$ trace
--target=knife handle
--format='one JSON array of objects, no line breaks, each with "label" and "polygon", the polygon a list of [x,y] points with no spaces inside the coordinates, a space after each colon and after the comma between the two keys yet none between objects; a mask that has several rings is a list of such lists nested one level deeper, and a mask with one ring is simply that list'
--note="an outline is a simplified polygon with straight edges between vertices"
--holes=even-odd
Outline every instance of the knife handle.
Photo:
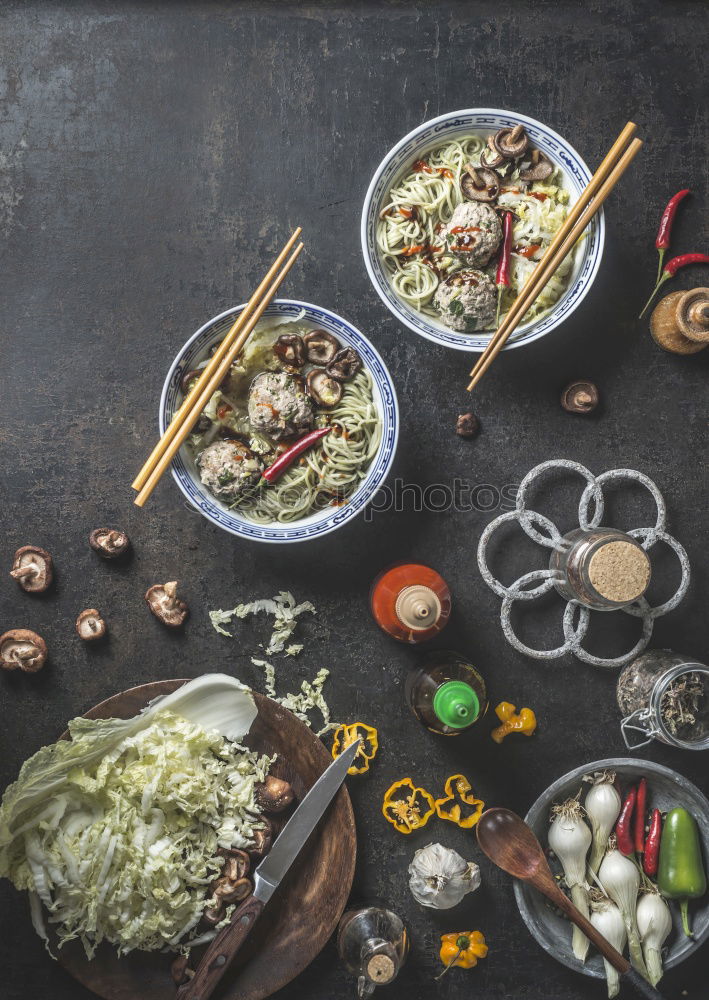
[{"label": "knife handle", "polygon": [[263,911],[264,903],[252,895],[245,900],[233,913],[230,923],[221,930],[209,945],[192,979],[180,986],[176,994],[176,1000],[207,1000],[211,996],[239,949],[246,939],[256,921]]}]

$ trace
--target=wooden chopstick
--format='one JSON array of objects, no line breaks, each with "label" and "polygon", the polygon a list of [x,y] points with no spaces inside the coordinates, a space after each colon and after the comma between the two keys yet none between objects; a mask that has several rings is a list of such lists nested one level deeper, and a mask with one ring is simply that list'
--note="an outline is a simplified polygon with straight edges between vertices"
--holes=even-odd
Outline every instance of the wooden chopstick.
[{"label": "wooden chopstick", "polygon": [[[196,392],[192,394],[193,404],[188,413],[184,414],[157,462],[147,477],[134,502],[137,506],[143,506],[182,445],[211,397],[225,378],[232,363],[240,351],[305,245],[301,242],[293,251],[281,270],[276,276],[242,328],[208,379],[201,378],[196,388]],[[174,418],[170,426],[176,422]]]},{"label": "wooden chopstick", "polygon": [[[232,325],[197,381],[185,398],[132,484],[132,488],[137,491],[143,487],[180,427],[185,417],[192,409],[198,395],[221,363],[250,318],[266,290],[303,230],[298,226],[283,248],[244,308]],[[240,342],[241,347],[245,341],[245,336]]]},{"label": "wooden chopstick", "polygon": [[467,388],[470,392],[495,359],[511,334],[534,301],[546,285],[557,268],[573,248],[586,227],[596,213],[641,147],[642,141],[635,139],[621,157],[623,151],[636,130],[636,124],[628,122],[577,201],[572,207],[564,223],[555,236],[540,262],[528,278],[501,324],[470,373],[472,378]]}]

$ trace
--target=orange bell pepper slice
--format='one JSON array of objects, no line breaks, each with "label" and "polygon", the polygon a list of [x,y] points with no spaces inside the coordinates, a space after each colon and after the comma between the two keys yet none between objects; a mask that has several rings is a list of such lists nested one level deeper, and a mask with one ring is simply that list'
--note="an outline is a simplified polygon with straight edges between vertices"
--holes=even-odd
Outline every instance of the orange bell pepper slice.
[{"label": "orange bell pepper slice", "polygon": [[343,751],[358,739],[362,740],[353,762],[347,773],[351,775],[362,774],[369,770],[370,764],[376,755],[379,746],[377,729],[360,722],[340,725],[335,731],[332,752],[333,758],[337,758]]},{"label": "orange bell pepper slice", "polygon": [[[441,819],[453,822],[463,829],[469,829],[476,825],[485,807],[485,803],[474,796],[471,785],[467,778],[461,774],[456,774],[449,777],[444,786],[445,796],[435,801],[435,809],[437,814]],[[472,811],[464,808],[472,806]]]},{"label": "orange bell pepper slice", "polygon": [[395,828],[399,832],[406,835],[425,826],[429,819],[435,813],[435,805],[433,797],[425,789],[415,786],[410,778],[404,778],[392,784],[385,794],[382,805],[382,814]]},{"label": "orange bell pepper slice", "polygon": [[493,740],[497,743],[501,743],[509,733],[518,732],[531,737],[537,727],[537,721],[534,711],[529,708],[522,708],[518,714],[514,705],[507,702],[502,702],[495,708],[495,712],[502,724],[494,729],[491,734]]}]

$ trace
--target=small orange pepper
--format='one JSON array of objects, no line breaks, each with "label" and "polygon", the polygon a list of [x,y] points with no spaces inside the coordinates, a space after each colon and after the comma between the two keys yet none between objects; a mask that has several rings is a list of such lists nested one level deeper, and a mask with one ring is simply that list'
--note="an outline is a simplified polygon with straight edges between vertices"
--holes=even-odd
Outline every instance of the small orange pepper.
[{"label": "small orange pepper", "polygon": [[514,705],[507,702],[502,702],[495,707],[495,712],[502,724],[491,732],[492,740],[500,744],[508,734],[514,732],[519,732],[530,737],[536,731],[537,721],[534,711],[528,708],[522,708],[518,714]]},{"label": "small orange pepper", "polygon": [[359,748],[353,762],[347,773],[351,775],[361,774],[368,771],[371,762],[376,755],[379,746],[377,729],[360,722],[340,725],[335,731],[332,752],[333,759],[337,757],[357,739],[361,740]]},{"label": "small orange pepper", "polygon": [[[474,796],[471,785],[467,778],[461,774],[456,774],[449,777],[444,786],[445,796],[435,801],[435,809],[439,818],[453,822],[463,829],[469,829],[476,825],[484,809],[485,803]],[[464,810],[464,805],[473,807],[472,811]]]},{"label": "small orange pepper", "polygon": [[445,934],[441,936],[441,945],[439,955],[441,961],[445,966],[444,971],[436,978],[440,979],[453,965],[466,969],[475,967],[479,959],[487,957],[488,949],[483,933],[479,931],[465,931]]},{"label": "small orange pepper", "polygon": [[415,786],[410,778],[404,778],[392,784],[385,794],[382,805],[382,814],[395,828],[398,832],[409,835],[414,830],[422,828],[428,821],[435,811],[435,804],[432,796],[424,789]]}]

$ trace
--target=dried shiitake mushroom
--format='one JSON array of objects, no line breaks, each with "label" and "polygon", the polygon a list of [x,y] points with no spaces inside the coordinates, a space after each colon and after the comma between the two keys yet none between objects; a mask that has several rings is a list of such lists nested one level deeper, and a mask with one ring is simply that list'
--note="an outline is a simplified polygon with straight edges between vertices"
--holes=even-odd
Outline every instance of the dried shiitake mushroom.
[{"label": "dried shiitake mushroom", "polygon": [[554,171],[554,167],[551,161],[539,150],[533,150],[529,159],[529,166],[524,168],[519,171],[519,179],[524,182],[541,181],[548,179]]},{"label": "dried shiitake mushroom", "polygon": [[273,813],[281,812],[292,803],[294,796],[293,790],[290,783],[269,774],[263,782],[255,785],[255,795],[257,803],[263,810]]},{"label": "dried shiitake mushroom", "polygon": [[471,164],[467,164],[460,181],[461,191],[465,199],[483,202],[493,202],[499,194],[501,179],[496,171],[486,166],[475,167]]},{"label": "dried shiitake mushroom", "polygon": [[487,168],[496,168],[505,163],[506,157],[497,150],[495,142],[495,136],[491,135],[487,139],[487,149],[483,150],[480,156],[480,165]]},{"label": "dried shiitake mushroom", "polygon": [[504,159],[515,159],[520,157],[526,152],[529,145],[529,140],[524,128],[522,125],[517,125],[512,128],[504,129],[499,130],[494,137],[494,146]]},{"label": "dried shiitake mushroom", "polygon": [[116,529],[103,528],[101,529],[95,529],[90,533],[89,540],[91,548],[95,551],[103,558],[108,560],[117,558],[125,553],[129,547],[130,543],[128,535],[124,532]]},{"label": "dried shiitake mushroom", "polygon": [[577,380],[566,386],[561,395],[561,406],[569,412],[583,414],[589,413],[595,409],[599,401],[599,393],[595,384],[586,380]]},{"label": "dried shiitake mushroom", "polygon": [[229,904],[241,901],[251,894],[252,890],[252,883],[248,878],[244,877],[235,881],[225,878],[218,879],[214,889],[214,893],[218,899],[227,904]]},{"label": "dried shiitake mushroom", "polygon": [[220,899],[214,904],[204,908],[202,915],[204,921],[211,926],[215,926],[224,918],[226,910],[224,902]]},{"label": "dried shiitake mushroom", "polygon": [[464,438],[472,438],[478,433],[480,425],[477,417],[471,411],[458,416],[456,424],[456,434]]},{"label": "dried shiitake mushroom", "polygon": [[89,641],[95,641],[105,636],[106,632],[106,626],[97,609],[90,608],[81,612],[77,618],[76,623],[76,629],[77,633],[82,640]]},{"label": "dried shiitake mushroom", "polygon": [[247,876],[250,869],[250,860],[248,854],[244,851],[239,849],[232,848],[228,849],[219,849],[218,854],[226,859],[220,874],[229,878],[233,881],[236,881]]},{"label": "dried shiitake mushroom", "polygon": [[273,350],[275,354],[281,361],[290,366],[295,367],[300,367],[304,364],[306,355],[306,349],[302,338],[296,334],[285,334],[278,337],[273,346]]},{"label": "dried shiitake mushroom", "polygon": [[35,632],[25,629],[11,629],[0,636],[0,665],[3,669],[10,670],[20,669],[26,672],[33,673],[39,670],[44,666],[47,656],[47,647],[43,639]]},{"label": "dried shiitake mushroom", "polygon": [[307,391],[315,403],[325,408],[332,408],[342,399],[343,389],[342,383],[321,369],[312,369],[306,377]]},{"label": "dried shiitake mushroom", "polygon": [[22,589],[29,593],[40,593],[46,591],[53,581],[53,561],[51,555],[45,550],[37,546],[22,546],[15,552],[13,564],[10,574],[17,582]]},{"label": "dried shiitake mushroom", "polygon": [[303,338],[306,351],[306,355],[307,359],[310,363],[323,366],[329,364],[340,349],[340,343],[333,335],[326,331],[322,330],[312,330]]},{"label": "dried shiitake mushroom", "polygon": [[650,317],[650,330],[654,340],[660,347],[669,352],[684,355],[694,354],[709,346],[709,288],[696,288],[688,291],[676,291],[666,296],[658,303]]},{"label": "dried shiitake mushroom", "polygon": [[248,849],[248,853],[252,859],[257,859],[261,858],[267,854],[271,846],[273,835],[273,829],[270,821],[262,817],[260,820],[263,826],[253,831],[253,846]]},{"label": "dried shiitake mushroom", "polygon": [[157,584],[150,587],[145,595],[145,599],[152,613],[165,625],[169,627],[178,627],[182,625],[187,617],[189,612],[187,604],[177,597],[177,582],[173,581],[163,584]]},{"label": "dried shiitake mushroom", "polygon": [[188,958],[183,955],[178,955],[171,964],[170,969],[170,974],[172,979],[176,986],[182,985],[192,979],[195,973],[194,970],[188,967]]},{"label": "dried shiitake mushroom", "polygon": [[346,347],[339,351],[325,369],[326,374],[339,381],[346,381],[352,379],[362,366],[362,361],[358,353],[352,347]]},{"label": "dried shiitake mushroom", "polygon": [[202,375],[203,370],[192,369],[194,370],[189,370],[184,373],[180,381],[180,387],[183,394],[186,395],[190,392],[197,380]]}]

